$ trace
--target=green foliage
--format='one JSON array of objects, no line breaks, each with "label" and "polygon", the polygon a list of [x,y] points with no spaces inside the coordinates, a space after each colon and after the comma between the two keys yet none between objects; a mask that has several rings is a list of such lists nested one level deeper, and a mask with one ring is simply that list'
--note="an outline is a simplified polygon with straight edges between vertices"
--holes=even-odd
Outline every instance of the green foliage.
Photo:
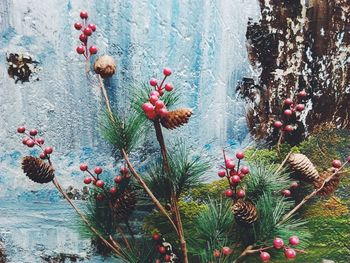
[{"label": "green foliage", "polygon": [[223,196],[224,196],[224,192],[228,187],[228,182],[226,178],[222,179],[220,179],[209,183],[203,184],[197,187],[191,189],[184,194],[184,195],[188,196],[193,200],[194,200],[199,203],[201,203],[209,201],[209,199],[217,199]]},{"label": "green foliage", "polygon": [[143,135],[145,130],[145,121],[144,114],[140,114],[132,111],[129,117],[123,119],[116,114],[113,114],[113,116],[106,116],[102,125],[102,134],[105,139],[116,148],[121,151],[123,149],[128,153],[134,149],[137,146]]},{"label": "green foliage", "polygon": [[202,177],[209,168],[209,163],[193,153],[188,150],[184,143],[173,145],[172,149],[168,153],[168,158],[171,171],[168,175],[164,170],[160,159],[151,165],[148,170],[147,184],[157,197],[168,202],[170,201],[171,192],[174,190],[178,199],[182,193],[199,185],[202,183]]},{"label": "green foliage", "polygon": [[123,256],[117,256],[118,259],[122,260],[122,262],[129,263],[144,263],[155,262],[159,254],[155,248],[155,244],[154,243],[151,239],[144,238],[140,238],[136,240],[129,243],[129,247],[125,246],[124,246],[122,250]]}]

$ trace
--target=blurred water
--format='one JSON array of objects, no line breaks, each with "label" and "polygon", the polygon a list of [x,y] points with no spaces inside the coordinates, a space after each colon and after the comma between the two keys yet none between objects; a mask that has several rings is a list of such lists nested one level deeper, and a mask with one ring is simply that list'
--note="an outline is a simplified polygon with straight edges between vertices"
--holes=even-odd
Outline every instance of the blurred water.
[{"label": "blurred water", "polygon": [[[65,186],[72,185],[80,188],[82,176],[77,171],[78,163],[89,160],[95,165],[108,166],[112,171],[114,166],[110,148],[103,142],[99,134],[98,124],[102,106],[98,90],[85,76],[83,59],[76,54],[75,48],[78,44],[78,33],[72,26],[78,19],[80,10],[87,10],[98,29],[92,40],[103,54],[108,53],[116,59],[119,71],[107,84],[114,109],[124,109],[132,83],[146,82],[151,77],[160,77],[162,66],[172,67],[174,74],[171,79],[183,93],[182,104],[194,109],[194,115],[189,124],[179,131],[180,136],[185,137],[190,144],[205,148],[208,153],[214,155],[219,154],[221,147],[228,144],[238,147],[247,135],[244,113],[244,104],[235,98],[234,92],[238,79],[251,75],[245,48],[245,35],[248,18],[258,19],[258,1],[250,0],[151,0],[125,1],[97,0],[91,1],[73,0],[0,0],[0,135],[3,139],[0,145],[0,209],[5,213],[0,215],[0,228],[6,239],[7,248],[16,250],[17,257],[22,259],[40,250],[29,241],[17,250],[19,239],[16,231],[24,226],[28,234],[41,220],[41,212],[49,229],[58,235],[68,230],[54,231],[61,221],[47,220],[47,213],[66,213],[63,207],[49,204],[24,211],[16,216],[18,208],[30,207],[33,198],[29,191],[38,191],[41,202],[55,202],[55,197],[46,194],[53,186],[37,186],[24,177],[20,169],[20,158],[28,152],[19,143],[21,139],[14,131],[19,124],[39,128],[55,151],[53,158],[58,176]],[[5,57],[8,52],[31,54],[40,64],[39,81],[17,84],[8,77]],[[71,247],[65,244],[61,238],[53,238],[62,241],[57,247],[66,248],[66,252],[79,250],[86,242],[80,239],[72,224],[64,223],[64,227],[72,230]],[[37,228],[35,241],[49,249],[54,248],[48,243],[47,229]],[[5,198],[19,199],[29,205],[23,206],[16,202],[6,203]]]}]

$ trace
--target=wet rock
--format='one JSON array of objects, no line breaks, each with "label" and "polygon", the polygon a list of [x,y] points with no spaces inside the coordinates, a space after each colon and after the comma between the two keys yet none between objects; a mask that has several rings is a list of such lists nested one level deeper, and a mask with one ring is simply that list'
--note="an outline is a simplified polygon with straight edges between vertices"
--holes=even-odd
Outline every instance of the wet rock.
[{"label": "wet rock", "polygon": [[79,189],[72,187],[74,186],[70,186],[66,189],[66,193],[70,199],[77,200],[87,200],[89,195],[89,188],[86,186],[82,187],[84,188],[80,190]]},{"label": "wet rock", "polygon": [[44,262],[54,263],[67,262],[82,262],[87,259],[87,255],[82,253],[78,254],[59,253],[53,252],[52,254],[48,253],[42,255],[41,257]]}]

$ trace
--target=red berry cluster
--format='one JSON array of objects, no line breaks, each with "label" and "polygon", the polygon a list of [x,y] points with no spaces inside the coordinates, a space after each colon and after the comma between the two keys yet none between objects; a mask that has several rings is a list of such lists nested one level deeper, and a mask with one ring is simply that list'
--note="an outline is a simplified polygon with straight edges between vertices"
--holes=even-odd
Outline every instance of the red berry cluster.
[{"label": "red berry cluster", "polygon": [[287,133],[293,132],[295,128],[292,124],[292,117],[296,117],[297,113],[297,112],[301,112],[305,110],[305,105],[300,103],[299,104],[299,100],[305,99],[307,97],[307,93],[304,91],[300,91],[294,99],[294,100],[290,98],[286,98],[283,103],[283,113],[285,121],[285,123],[283,123],[279,120],[274,122],[274,127],[277,129],[283,129],[281,130]]},{"label": "red berry cluster", "polygon": [[74,26],[76,30],[80,30],[81,32],[79,39],[81,41],[81,45],[76,48],[76,50],[78,54],[82,54],[87,59],[92,55],[96,54],[98,50],[96,46],[92,45],[88,48],[88,39],[96,30],[96,25],[92,23],[88,24],[88,13],[84,11],[83,10],[80,14],[80,18],[82,19],[82,23],[77,21],[74,25]]},{"label": "red berry cluster", "polygon": [[226,197],[234,199],[234,200],[245,197],[245,191],[242,189],[237,189],[238,186],[241,181],[244,177],[245,175],[249,173],[249,168],[245,166],[240,167],[241,163],[241,160],[244,159],[244,153],[242,152],[238,152],[236,153],[237,163],[237,167],[235,161],[233,158],[226,158],[226,156],[225,151],[223,152],[224,158],[224,166],[221,167],[224,168],[218,171],[218,176],[224,178],[222,177],[226,177],[229,183],[231,189],[227,189],[225,192]]},{"label": "red berry cluster", "polygon": [[292,191],[299,187],[299,183],[295,181],[296,182],[292,182],[290,185],[289,189],[286,189],[281,192],[281,194],[285,197],[290,197],[292,195]]},{"label": "red berry cluster", "polygon": [[146,115],[150,120],[153,120],[158,117],[163,117],[167,116],[168,112],[166,106],[162,100],[160,98],[164,95],[165,91],[170,92],[173,90],[173,85],[169,83],[165,84],[165,80],[172,74],[172,70],[169,68],[164,68],[163,71],[164,77],[162,81],[158,85],[158,80],[154,78],[153,77],[150,81],[150,85],[156,89],[152,91],[149,96],[149,102],[143,103],[142,108]]},{"label": "red berry cluster", "polygon": [[53,148],[49,146],[44,148],[44,144],[45,140],[42,138],[37,138],[38,132],[38,130],[36,129],[32,129],[28,131],[30,132],[26,132],[26,128],[23,126],[21,126],[17,128],[17,132],[21,134],[23,134],[26,136],[22,139],[22,143],[27,146],[27,147],[32,148],[35,146],[39,147],[42,151],[39,157],[42,159],[49,159],[51,154],[53,153]]},{"label": "red berry cluster", "polygon": [[226,256],[228,256],[232,254],[233,253],[233,249],[232,249],[229,247],[225,246],[220,249],[222,250],[216,249],[214,250],[213,255],[216,259],[217,258],[221,257],[221,255]]},{"label": "red berry cluster", "polygon": [[[101,178],[100,180],[100,175],[103,171],[103,170],[100,166],[95,167],[93,172],[90,171],[87,164],[81,164],[80,166],[80,170],[89,174],[88,176],[84,178],[84,182],[85,184],[89,184],[93,183],[96,187],[106,190],[110,195],[114,195],[116,194],[118,190],[116,186],[113,186],[108,189],[105,189],[105,183]],[[127,167],[123,166],[121,166],[120,171],[120,175],[119,175],[114,178],[114,183],[115,181],[116,185],[120,184],[126,179],[130,179],[130,175]],[[100,193],[96,197],[97,200],[100,201],[104,200],[104,195]]]},{"label": "red berry cluster", "polygon": [[169,243],[165,242],[165,239],[161,237],[162,236],[158,233],[157,232],[153,233],[153,239],[156,243],[156,247],[157,251],[160,255],[161,258],[156,259],[156,262],[174,262],[174,259],[176,259],[176,255],[173,253],[171,245]]},{"label": "red berry cluster", "polygon": [[[260,257],[263,262],[269,262],[269,261],[271,257],[269,253],[264,250],[266,250],[274,248],[278,250],[283,248],[284,250],[285,257],[288,259],[293,259],[296,257],[297,253],[295,249],[288,247],[290,246],[285,245],[283,239],[279,238],[275,238],[273,242],[273,245],[268,247],[262,248],[260,251]],[[289,245],[292,246],[297,246],[299,243],[299,237],[297,236],[291,236],[289,239]]]}]

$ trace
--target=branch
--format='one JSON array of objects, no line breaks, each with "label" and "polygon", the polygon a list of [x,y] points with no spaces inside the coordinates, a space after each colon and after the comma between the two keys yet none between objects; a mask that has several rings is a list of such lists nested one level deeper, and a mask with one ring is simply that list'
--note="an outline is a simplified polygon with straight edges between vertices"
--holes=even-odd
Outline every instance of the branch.
[{"label": "branch", "polygon": [[292,153],[292,151],[290,151],[287,155],[283,161],[280,165],[275,172],[275,174],[276,174],[281,171],[281,170],[284,166],[288,160],[290,156]]}]

